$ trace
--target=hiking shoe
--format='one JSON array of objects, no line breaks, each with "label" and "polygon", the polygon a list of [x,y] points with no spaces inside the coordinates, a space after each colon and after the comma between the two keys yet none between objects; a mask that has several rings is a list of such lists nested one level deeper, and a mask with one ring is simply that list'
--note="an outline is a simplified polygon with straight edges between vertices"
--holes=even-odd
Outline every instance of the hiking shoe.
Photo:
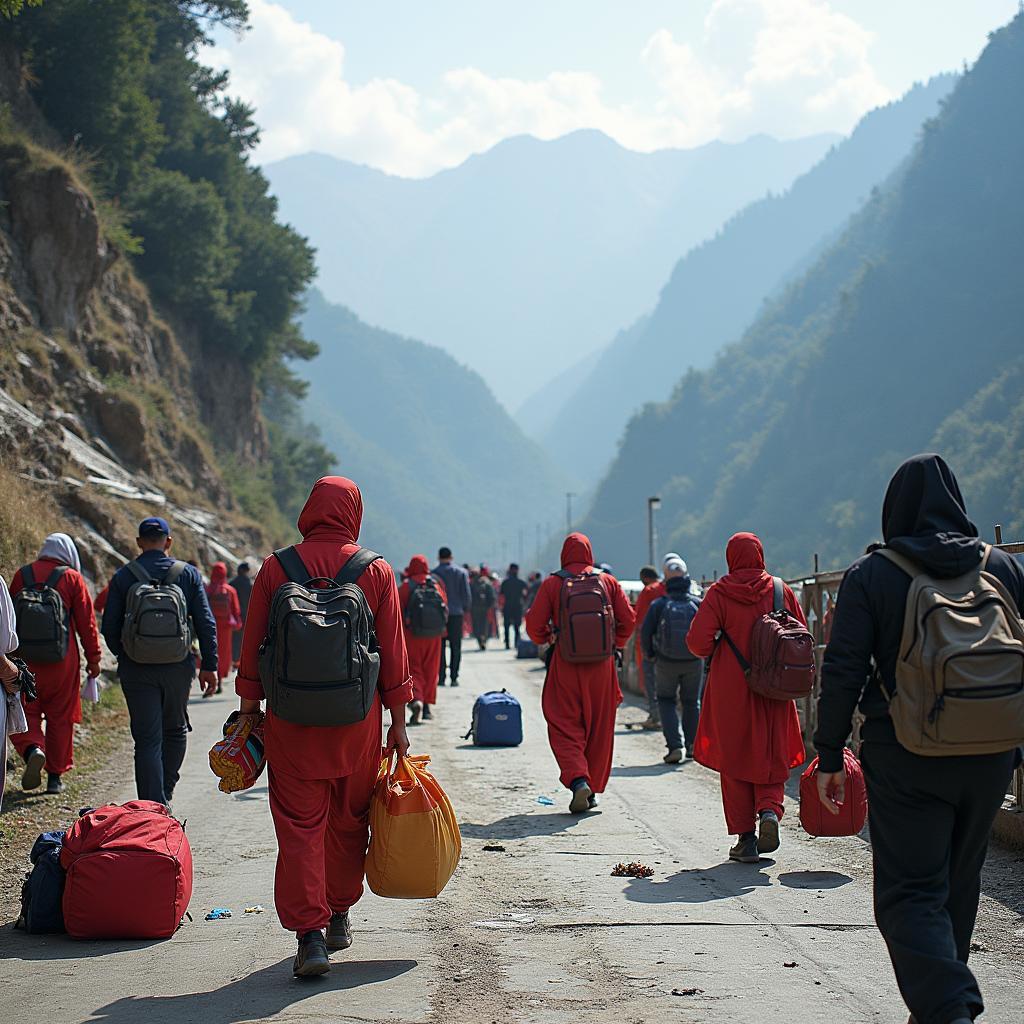
[{"label": "hiking shoe", "polygon": [[694,759],[694,755],[691,749],[687,749],[685,753],[685,760],[689,761]]},{"label": "hiking shoe", "polygon": [[54,795],[62,793],[65,788],[60,775],[56,773],[48,773],[48,778],[46,790],[46,794]]},{"label": "hiking shoe", "polygon": [[649,716],[647,719],[640,723],[640,728],[645,731],[652,731],[660,729],[661,725],[660,721],[652,716]]},{"label": "hiking shoe", "polygon": [[591,808],[590,800],[595,795],[592,790],[588,781],[584,779],[580,779],[573,783],[572,790],[572,798],[569,807],[569,813],[576,815],[583,814]]},{"label": "hiking shoe", "polygon": [[34,790],[41,785],[43,768],[45,763],[45,754],[39,746],[32,746],[25,751],[24,758],[26,766],[21,779],[21,786],[23,790]]},{"label": "hiking shoe", "polygon": [[409,707],[411,714],[408,725],[413,726],[421,724],[423,712],[423,702],[416,700],[410,702]]},{"label": "hiking shoe", "polygon": [[326,932],[326,946],[328,950],[333,951],[348,949],[352,944],[353,940],[348,911],[341,913],[332,913]]},{"label": "hiking shoe", "polygon": [[293,965],[293,975],[301,977],[319,976],[326,973],[331,969],[324,934],[319,930],[312,930],[299,937],[297,953]]},{"label": "hiking shoe", "polygon": [[594,809],[598,807],[600,801],[598,794],[592,793],[588,800],[589,809]]},{"label": "hiking shoe", "polygon": [[776,813],[770,810],[760,811],[759,820],[759,827],[757,841],[757,849],[759,853],[771,853],[779,849],[780,844],[779,827],[779,819]]},{"label": "hiking shoe", "polygon": [[454,678],[452,678],[449,685],[454,688],[454,687],[458,687],[459,685],[458,679]]},{"label": "hiking shoe", "polygon": [[432,720],[433,716],[432,712],[431,705],[424,703],[422,713],[422,720],[425,721]]},{"label": "hiking shoe", "polygon": [[742,863],[758,863],[760,859],[758,851],[757,837],[753,831],[740,836],[737,844],[729,850],[729,859]]},{"label": "hiking shoe", "polygon": [[667,764],[678,764],[682,762],[684,758],[684,751],[680,748],[674,748],[669,750],[667,754],[663,757],[663,761]]},{"label": "hiking shoe", "polygon": [[222,692],[222,683],[220,682],[219,681],[216,687],[215,694],[220,695]]}]

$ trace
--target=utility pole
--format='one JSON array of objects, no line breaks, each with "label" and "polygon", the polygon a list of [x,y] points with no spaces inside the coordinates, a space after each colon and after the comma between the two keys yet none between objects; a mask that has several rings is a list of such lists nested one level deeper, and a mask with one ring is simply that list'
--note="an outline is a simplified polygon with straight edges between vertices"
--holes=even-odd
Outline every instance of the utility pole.
[{"label": "utility pole", "polygon": [[572,492],[566,492],[566,532],[567,534],[572,532],[573,517],[572,514],[572,499],[578,495]]},{"label": "utility pole", "polygon": [[657,496],[652,496],[647,499],[648,525],[648,538],[649,564],[656,565],[655,558],[656,542],[656,538],[654,516],[655,511],[661,507],[661,499]]}]

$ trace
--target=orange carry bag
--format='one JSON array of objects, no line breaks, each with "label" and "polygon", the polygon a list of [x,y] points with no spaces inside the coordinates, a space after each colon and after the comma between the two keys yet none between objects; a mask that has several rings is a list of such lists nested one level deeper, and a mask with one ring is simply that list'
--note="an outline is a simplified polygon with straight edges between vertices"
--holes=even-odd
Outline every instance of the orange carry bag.
[{"label": "orange carry bag", "polygon": [[454,810],[447,796],[426,767],[430,763],[427,755],[398,758],[395,767],[391,767],[393,757],[390,752],[382,762],[370,807],[370,842],[366,862],[366,879],[371,890],[378,895],[391,898],[412,899],[432,898],[438,896],[454,873],[461,855],[461,835]]}]

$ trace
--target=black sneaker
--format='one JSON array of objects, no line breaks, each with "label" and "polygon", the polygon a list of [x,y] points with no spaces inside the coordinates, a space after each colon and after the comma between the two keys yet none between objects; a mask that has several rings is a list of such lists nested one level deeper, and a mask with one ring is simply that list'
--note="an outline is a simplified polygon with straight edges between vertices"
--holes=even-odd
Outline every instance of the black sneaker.
[{"label": "black sneaker", "polygon": [[408,705],[410,712],[410,717],[407,724],[410,726],[417,726],[421,724],[423,709],[423,702],[415,700]]},{"label": "black sneaker", "polygon": [[457,678],[452,678],[450,682],[450,687],[454,688],[459,686],[459,683]]},{"label": "black sneaker", "polygon": [[729,859],[742,863],[758,863],[760,859],[758,851],[757,837],[753,831],[740,836],[737,844],[729,850]]},{"label": "black sneaker", "polygon": [[352,945],[353,939],[350,923],[349,912],[340,913],[332,913],[326,932],[326,946],[328,950],[335,951],[347,949]]},{"label": "black sneaker", "polygon": [[599,797],[596,793],[592,793],[588,800],[588,804],[590,809],[596,809],[599,804]]},{"label": "black sneaker", "polygon": [[586,779],[579,779],[574,782],[572,786],[572,798],[569,807],[569,813],[576,815],[582,814],[591,809],[590,799],[595,795]]},{"label": "black sneaker", "polygon": [[39,787],[42,781],[42,773],[45,762],[45,754],[39,746],[32,746],[25,751],[24,758],[26,766],[21,779],[21,786],[23,790],[33,790]]},{"label": "black sneaker", "polygon": [[300,977],[308,977],[321,975],[326,973],[331,969],[324,934],[319,930],[312,930],[299,937],[297,953],[293,965],[293,975]]},{"label": "black sneaker", "polygon": [[760,811],[759,820],[759,826],[757,842],[757,849],[759,853],[771,853],[779,849],[780,844],[779,827],[779,820],[777,814],[770,810]]},{"label": "black sneaker", "polygon": [[422,720],[425,721],[432,720],[433,716],[430,704],[424,703],[422,711]]},{"label": "black sneaker", "polygon": [[46,790],[46,794],[54,795],[62,793],[65,788],[60,775],[56,773],[48,773],[48,778]]}]

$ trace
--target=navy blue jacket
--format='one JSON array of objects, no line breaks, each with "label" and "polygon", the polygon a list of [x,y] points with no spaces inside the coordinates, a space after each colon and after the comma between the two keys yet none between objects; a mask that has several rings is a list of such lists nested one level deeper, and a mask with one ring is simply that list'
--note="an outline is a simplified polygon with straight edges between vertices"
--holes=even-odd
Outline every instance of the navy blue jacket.
[{"label": "navy blue jacket", "polygon": [[[201,656],[201,670],[206,671],[217,671],[217,640],[216,627],[199,571],[194,567],[186,564],[177,582],[184,595],[195,634],[199,641]],[[124,566],[116,572],[111,581],[106,605],[103,613],[102,632],[108,648],[122,662],[133,664],[124,653],[121,638],[127,595],[136,578],[128,567]],[[137,560],[155,579],[162,579],[175,560],[158,549],[142,552]]]},{"label": "navy blue jacket", "polygon": [[654,659],[657,654],[654,645],[654,640],[665,604],[668,599],[682,602],[690,599],[698,606],[701,599],[691,593],[691,577],[687,576],[665,578],[665,585],[667,594],[654,600],[646,613],[641,630],[641,639],[643,654],[650,659]]},{"label": "navy blue jacket", "polygon": [[441,563],[432,570],[432,574],[440,578],[444,585],[448,603],[449,615],[459,616],[464,615],[471,605],[471,598],[469,582],[469,576],[465,569],[453,562]]}]

